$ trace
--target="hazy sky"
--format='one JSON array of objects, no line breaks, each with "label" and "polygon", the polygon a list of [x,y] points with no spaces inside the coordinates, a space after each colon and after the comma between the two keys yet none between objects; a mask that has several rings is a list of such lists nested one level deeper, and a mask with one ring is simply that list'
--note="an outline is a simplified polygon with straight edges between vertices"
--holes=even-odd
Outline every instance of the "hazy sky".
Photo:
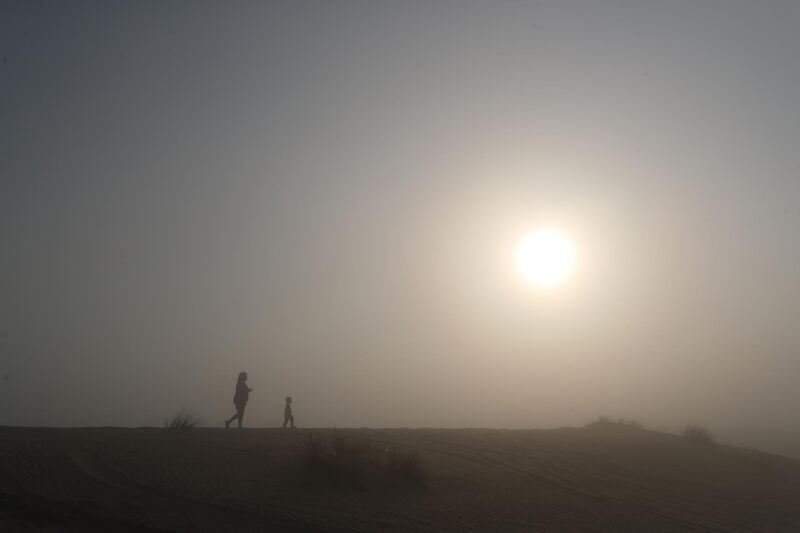
[{"label": "hazy sky", "polygon": [[[157,425],[182,408],[217,426],[231,414],[236,374],[246,369],[253,389],[245,424],[274,426],[282,421],[283,396],[293,395],[298,425],[543,427],[580,424],[598,414],[638,417],[653,427],[698,422],[710,425],[795,425],[800,384],[800,5],[796,1],[376,2],[0,2],[0,425]],[[572,237],[577,251],[577,271],[563,286],[547,291],[528,286],[514,267],[514,245],[540,226],[557,227]]]}]

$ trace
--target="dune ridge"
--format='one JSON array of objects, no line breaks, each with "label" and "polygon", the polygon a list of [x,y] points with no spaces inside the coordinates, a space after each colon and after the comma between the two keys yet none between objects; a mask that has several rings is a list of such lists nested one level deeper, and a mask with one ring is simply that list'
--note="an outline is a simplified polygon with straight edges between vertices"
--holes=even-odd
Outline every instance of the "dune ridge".
[{"label": "dune ridge", "polygon": [[227,430],[208,427],[176,432],[155,428],[0,428],[0,530],[213,531],[648,531],[778,532],[800,530],[800,461],[731,446],[699,446],[677,436],[633,428],[612,426],[545,430],[444,429],[338,429],[343,437],[369,443],[381,454],[403,449],[418,453],[427,479],[424,488],[367,487],[361,490],[324,490],[309,484],[303,466],[309,436],[330,436],[330,429],[263,429]]}]

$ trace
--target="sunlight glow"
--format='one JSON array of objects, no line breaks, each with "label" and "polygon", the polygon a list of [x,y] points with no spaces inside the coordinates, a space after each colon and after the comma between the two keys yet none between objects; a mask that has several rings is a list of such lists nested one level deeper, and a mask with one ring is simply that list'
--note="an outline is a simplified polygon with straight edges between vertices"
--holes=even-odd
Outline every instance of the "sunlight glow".
[{"label": "sunlight glow", "polygon": [[549,229],[539,231],[525,237],[518,245],[516,251],[517,268],[526,280],[532,284],[541,287],[553,287],[558,285],[566,279],[575,268],[575,250],[570,240],[560,231]]}]

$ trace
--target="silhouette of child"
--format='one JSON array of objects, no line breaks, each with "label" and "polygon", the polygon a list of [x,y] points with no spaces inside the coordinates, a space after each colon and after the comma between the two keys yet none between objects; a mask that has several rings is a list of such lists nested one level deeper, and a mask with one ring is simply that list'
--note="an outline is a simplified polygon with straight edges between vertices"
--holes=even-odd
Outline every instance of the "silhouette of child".
[{"label": "silhouette of child", "polygon": [[241,430],[245,408],[249,398],[249,394],[253,389],[247,386],[246,381],[248,377],[246,372],[240,372],[238,376],[236,388],[233,402],[236,408],[236,412],[232,417],[225,421],[225,427],[229,428],[231,422],[236,419],[238,420],[238,426]]},{"label": "silhouette of child", "polygon": [[284,419],[283,428],[286,428],[287,423],[291,423],[291,428],[294,429],[294,419],[292,411],[292,398],[288,395],[285,400],[286,403],[284,413]]}]

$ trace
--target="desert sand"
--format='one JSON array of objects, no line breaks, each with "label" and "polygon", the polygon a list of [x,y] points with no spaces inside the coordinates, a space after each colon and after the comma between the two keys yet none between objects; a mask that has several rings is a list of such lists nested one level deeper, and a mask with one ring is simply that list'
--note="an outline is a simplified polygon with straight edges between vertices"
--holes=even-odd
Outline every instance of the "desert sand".
[{"label": "desert sand", "polygon": [[614,425],[606,427],[568,428],[544,430],[438,429],[338,429],[338,435],[352,442],[369,443],[371,455],[416,454],[423,481],[411,484],[370,482],[358,487],[323,486],[307,465],[310,438],[330,439],[331,429],[215,429],[166,430],[159,428],[0,428],[0,530],[95,531],[532,531],[555,532],[600,531],[658,532],[662,531],[765,532],[800,531],[800,462],[785,457],[721,445],[701,445],[673,435]]}]

